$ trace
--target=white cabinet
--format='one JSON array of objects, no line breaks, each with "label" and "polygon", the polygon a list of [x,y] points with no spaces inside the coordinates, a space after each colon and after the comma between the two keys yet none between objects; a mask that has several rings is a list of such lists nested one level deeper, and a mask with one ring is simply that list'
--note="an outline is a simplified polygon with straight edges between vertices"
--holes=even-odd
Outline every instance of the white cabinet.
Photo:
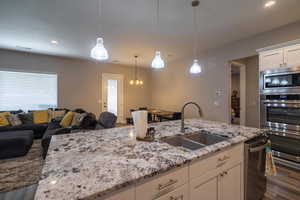
[{"label": "white cabinet", "polygon": [[287,68],[288,67],[300,66],[300,44],[296,45],[294,45],[287,47],[284,48],[284,64]]},{"label": "white cabinet", "polygon": [[240,164],[239,164],[227,170],[222,173],[220,177],[220,189],[221,191],[220,198],[221,196],[220,200],[241,200],[243,199],[242,194],[243,187],[242,180],[242,173],[241,175],[242,170],[241,169],[242,165]]},{"label": "white cabinet", "polygon": [[187,184],[183,186],[157,199],[158,200],[189,200],[189,197],[188,184]]},{"label": "white cabinet", "polygon": [[260,71],[264,71],[265,70],[277,68],[281,67],[284,62],[284,52],[282,48],[280,49],[279,49],[263,52],[259,55],[260,69]]},{"label": "white cabinet", "polygon": [[174,190],[179,187],[187,183],[189,178],[188,173],[188,166],[184,166],[163,174],[161,176],[155,177],[154,177],[146,182],[141,184],[136,185],[136,199],[139,200],[141,199],[146,200],[151,200],[159,197],[169,192]]},{"label": "white cabinet", "polygon": [[220,179],[218,174],[210,174],[203,177],[200,177],[191,181],[190,184],[190,200],[203,200],[201,199],[208,200],[218,200],[219,192],[219,179]]},{"label": "white cabinet", "polygon": [[[243,145],[238,145],[226,151],[222,152],[198,162],[195,163],[190,166],[190,200],[200,200],[204,199],[211,200],[243,200],[243,149],[244,151]],[[200,171],[202,173],[196,173]]]},{"label": "white cabinet", "polygon": [[280,48],[273,49],[269,50],[259,50],[259,67],[260,71],[264,71],[264,70],[280,68],[300,66],[300,44],[296,44],[290,45],[292,44],[282,44]]}]

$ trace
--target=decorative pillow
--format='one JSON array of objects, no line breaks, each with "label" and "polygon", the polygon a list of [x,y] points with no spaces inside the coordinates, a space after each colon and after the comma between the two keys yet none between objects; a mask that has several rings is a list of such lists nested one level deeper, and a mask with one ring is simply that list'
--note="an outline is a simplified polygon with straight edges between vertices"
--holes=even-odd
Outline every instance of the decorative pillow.
[{"label": "decorative pillow", "polygon": [[22,124],[33,124],[33,116],[32,112],[28,113],[22,113],[18,114],[19,119],[21,120]]},{"label": "decorative pillow", "polygon": [[17,114],[11,114],[7,115],[7,118],[9,122],[12,126],[17,126],[22,125],[22,122],[19,118]]},{"label": "decorative pillow", "polygon": [[87,117],[87,113],[75,113],[72,121],[71,126],[80,126],[82,121],[83,120],[86,115]]},{"label": "decorative pillow", "polygon": [[37,124],[43,123],[47,123],[48,121],[49,116],[48,115],[48,110],[40,110],[38,111],[32,111],[33,115],[33,122]]},{"label": "decorative pillow", "polygon": [[70,111],[64,116],[64,117],[60,123],[61,126],[63,127],[67,127],[71,125],[74,115],[74,112]]},{"label": "decorative pillow", "polygon": [[63,118],[66,112],[65,110],[49,110],[49,122],[53,121],[52,120],[52,119],[59,118]]},{"label": "decorative pillow", "polygon": [[0,114],[0,126],[6,126],[10,125],[9,120],[8,122],[7,116],[11,114],[8,112],[3,112],[1,113]]}]

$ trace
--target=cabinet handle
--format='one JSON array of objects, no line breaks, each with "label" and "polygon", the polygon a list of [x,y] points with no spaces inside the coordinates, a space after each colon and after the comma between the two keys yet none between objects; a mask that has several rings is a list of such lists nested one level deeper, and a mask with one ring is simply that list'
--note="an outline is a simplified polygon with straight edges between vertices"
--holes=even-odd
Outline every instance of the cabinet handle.
[{"label": "cabinet handle", "polygon": [[162,190],[172,185],[177,183],[179,181],[171,179],[166,183],[164,184],[159,184],[158,186],[158,190]]},{"label": "cabinet handle", "polygon": [[218,161],[220,161],[220,162],[228,160],[230,157],[225,155],[223,158],[219,158]]},{"label": "cabinet handle", "polygon": [[171,196],[170,199],[171,200],[180,200],[178,199],[183,200],[184,195],[182,194],[176,197]]},{"label": "cabinet handle", "polygon": [[226,171],[223,173],[226,175],[229,173]]}]

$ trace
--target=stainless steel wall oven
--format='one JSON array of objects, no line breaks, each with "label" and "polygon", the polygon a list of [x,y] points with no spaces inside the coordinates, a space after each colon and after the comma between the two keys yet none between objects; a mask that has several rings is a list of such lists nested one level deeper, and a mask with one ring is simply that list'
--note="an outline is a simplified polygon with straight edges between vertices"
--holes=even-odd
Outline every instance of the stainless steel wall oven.
[{"label": "stainless steel wall oven", "polygon": [[260,120],[262,128],[267,128],[272,143],[273,155],[277,158],[276,161],[294,168],[300,169],[300,67],[293,68],[281,69],[261,72],[260,77]]}]

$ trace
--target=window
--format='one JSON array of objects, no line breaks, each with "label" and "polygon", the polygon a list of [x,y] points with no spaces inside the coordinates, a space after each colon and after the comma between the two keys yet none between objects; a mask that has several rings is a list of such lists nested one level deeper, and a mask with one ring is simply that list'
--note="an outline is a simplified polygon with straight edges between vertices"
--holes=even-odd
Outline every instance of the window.
[{"label": "window", "polygon": [[30,110],[38,110],[52,108],[57,107],[57,74],[51,74],[32,73],[22,72],[0,71],[0,110],[3,111],[16,110],[21,109],[25,111]]}]

